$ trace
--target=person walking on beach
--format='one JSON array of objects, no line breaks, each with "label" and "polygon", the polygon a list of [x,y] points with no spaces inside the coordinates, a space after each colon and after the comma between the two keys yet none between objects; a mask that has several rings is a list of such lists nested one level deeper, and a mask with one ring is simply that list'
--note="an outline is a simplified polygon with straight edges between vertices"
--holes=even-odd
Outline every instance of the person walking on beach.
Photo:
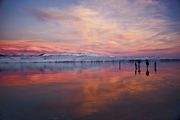
[{"label": "person walking on beach", "polygon": [[149,76],[149,70],[148,69],[149,65],[149,61],[147,59],[146,62],[146,66],[147,70],[146,71],[146,75]]},{"label": "person walking on beach", "polygon": [[154,70],[156,73],[157,69],[157,64],[155,60],[154,62]]},{"label": "person walking on beach", "polygon": [[148,70],[149,65],[149,61],[147,60],[146,59],[146,64]]},{"label": "person walking on beach", "polygon": [[137,63],[135,61],[135,76],[137,73]]},{"label": "person walking on beach", "polygon": [[138,60],[138,71],[139,75],[141,71],[140,69],[140,66],[141,60]]},{"label": "person walking on beach", "polygon": [[137,70],[137,63],[135,61],[135,70]]}]

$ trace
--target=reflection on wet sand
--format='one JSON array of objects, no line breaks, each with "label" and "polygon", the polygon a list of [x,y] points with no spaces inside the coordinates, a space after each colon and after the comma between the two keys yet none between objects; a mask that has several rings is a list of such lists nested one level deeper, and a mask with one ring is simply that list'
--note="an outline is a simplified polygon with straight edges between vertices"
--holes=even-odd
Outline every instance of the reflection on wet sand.
[{"label": "reflection on wet sand", "polygon": [[[141,67],[140,68],[141,60],[137,60],[135,61],[135,75],[137,75],[137,69],[138,69],[138,72],[140,74],[141,71]],[[146,76],[149,76],[150,72],[149,72],[149,60],[145,60],[145,64],[146,64]],[[154,72],[157,72],[157,62],[156,61],[154,61]],[[138,65],[137,64],[138,63]],[[138,67],[137,67],[138,66]]]},{"label": "reflection on wet sand", "polygon": [[[131,108],[131,102],[137,102],[141,106],[144,104],[148,104],[152,105],[155,104],[154,109],[161,108],[164,104],[160,104],[162,97],[167,97],[163,100],[168,100],[172,99],[165,96],[161,95],[161,92],[165,92],[172,89],[175,90],[179,90],[179,84],[177,84],[179,79],[178,75],[179,71],[174,67],[167,67],[167,72],[163,69],[159,68],[158,75],[152,72],[150,76],[146,69],[149,73],[149,65],[145,64],[140,67],[140,62],[142,65],[142,61],[135,63],[135,75],[138,68],[138,72],[145,72],[145,74],[141,74],[137,76],[134,76],[133,69],[133,63],[118,63],[114,65],[110,64],[99,67],[93,67],[96,69],[82,69],[78,70],[64,71],[56,69],[51,71],[38,71],[34,70],[23,72],[14,72],[10,71],[0,72],[1,79],[0,84],[0,89],[5,92],[0,92],[0,98],[4,97],[5,102],[1,100],[0,103],[6,106],[10,105],[9,108],[13,108],[14,103],[8,103],[9,99],[13,96],[8,96],[12,93],[16,95],[15,104],[21,104],[22,109],[28,105],[23,106],[23,102],[31,104],[29,107],[30,111],[26,111],[25,115],[31,115],[32,119],[36,116],[36,118],[51,117],[64,120],[69,119],[77,118],[88,119],[103,119],[107,119],[112,120],[115,118],[110,115],[102,114],[108,112],[114,114],[118,111],[123,113],[125,115],[117,116],[115,117],[120,118],[129,119],[132,113],[128,113],[131,111],[137,112],[135,108],[142,109],[139,114],[144,114],[145,116],[149,113],[144,113],[146,107],[137,108],[138,106]],[[111,107],[114,105],[123,106],[123,104],[127,104],[126,108],[121,108]],[[164,113],[159,113],[159,116],[155,115],[155,117],[163,117]],[[159,92],[160,96],[154,96],[153,92],[154,93],[158,93]],[[150,100],[143,98],[145,97],[149,98],[149,96],[153,99]],[[3,109],[9,109],[7,108],[0,109],[0,112],[3,112]],[[163,118],[172,116],[168,114]],[[137,114],[137,118],[143,117]],[[178,103],[175,100],[173,104]],[[20,116],[26,118],[23,114]],[[22,89],[21,93],[17,92]],[[175,98],[179,98],[179,96],[175,96]],[[129,104],[125,103],[129,100]],[[19,118],[19,116],[15,115],[15,117]],[[109,116],[107,118],[102,116]],[[121,71],[117,70],[121,68]],[[162,111],[166,113],[168,111]],[[146,76],[148,73],[148,77]],[[150,96],[145,95],[147,94]],[[45,98],[47,99],[40,99]]]}]

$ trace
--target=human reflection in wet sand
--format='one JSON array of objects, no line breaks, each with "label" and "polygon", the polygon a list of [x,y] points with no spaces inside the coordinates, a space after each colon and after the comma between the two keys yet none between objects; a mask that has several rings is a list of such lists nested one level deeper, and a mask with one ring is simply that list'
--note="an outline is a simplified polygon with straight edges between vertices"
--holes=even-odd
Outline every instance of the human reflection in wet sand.
[{"label": "human reflection in wet sand", "polygon": [[140,66],[141,60],[138,60],[138,71],[139,75],[141,71],[140,69]]},{"label": "human reflection in wet sand", "polygon": [[157,72],[157,64],[155,60],[154,63],[154,71]]},{"label": "human reflection in wet sand", "polygon": [[137,64],[135,60],[135,76],[137,73]]},{"label": "human reflection in wet sand", "polygon": [[149,62],[150,61],[146,60],[146,76],[149,76]]}]

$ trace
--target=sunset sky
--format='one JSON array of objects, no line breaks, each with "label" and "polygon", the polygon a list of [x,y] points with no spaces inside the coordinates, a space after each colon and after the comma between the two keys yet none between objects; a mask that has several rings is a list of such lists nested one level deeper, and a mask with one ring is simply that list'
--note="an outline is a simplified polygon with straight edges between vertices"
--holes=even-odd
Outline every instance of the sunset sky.
[{"label": "sunset sky", "polygon": [[0,54],[29,54],[52,53],[85,53],[115,56],[164,56],[173,57],[180,56],[180,0],[0,0]]}]

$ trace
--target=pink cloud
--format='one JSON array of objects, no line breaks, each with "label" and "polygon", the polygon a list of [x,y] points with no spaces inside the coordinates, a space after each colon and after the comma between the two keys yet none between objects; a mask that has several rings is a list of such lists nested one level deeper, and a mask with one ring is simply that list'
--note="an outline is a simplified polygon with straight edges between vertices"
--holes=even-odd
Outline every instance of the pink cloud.
[{"label": "pink cloud", "polygon": [[[154,54],[158,53],[160,55],[172,50],[171,54],[176,54],[180,51],[176,47],[180,45],[179,40],[179,34],[169,29],[169,25],[175,25],[178,23],[174,23],[169,19],[161,16],[166,12],[166,7],[161,4],[157,1],[151,0],[134,0],[134,2],[127,0],[88,0],[86,1],[81,1],[79,5],[70,6],[62,9],[53,7],[49,8],[27,8],[33,17],[37,18],[39,26],[33,26],[27,33],[31,34],[35,36],[45,36],[44,39],[36,39],[38,38],[31,39],[27,37],[21,40],[11,41],[10,39],[9,41],[1,40],[0,51],[2,53],[6,51],[11,52],[21,52],[19,53],[28,52],[57,52],[70,52],[74,53],[76,52],[93,53],[107,55],[114,55],[118,56],[123,55],[141,55]],[[153,16],[160,16],[161,17],[155,17]]]}]

